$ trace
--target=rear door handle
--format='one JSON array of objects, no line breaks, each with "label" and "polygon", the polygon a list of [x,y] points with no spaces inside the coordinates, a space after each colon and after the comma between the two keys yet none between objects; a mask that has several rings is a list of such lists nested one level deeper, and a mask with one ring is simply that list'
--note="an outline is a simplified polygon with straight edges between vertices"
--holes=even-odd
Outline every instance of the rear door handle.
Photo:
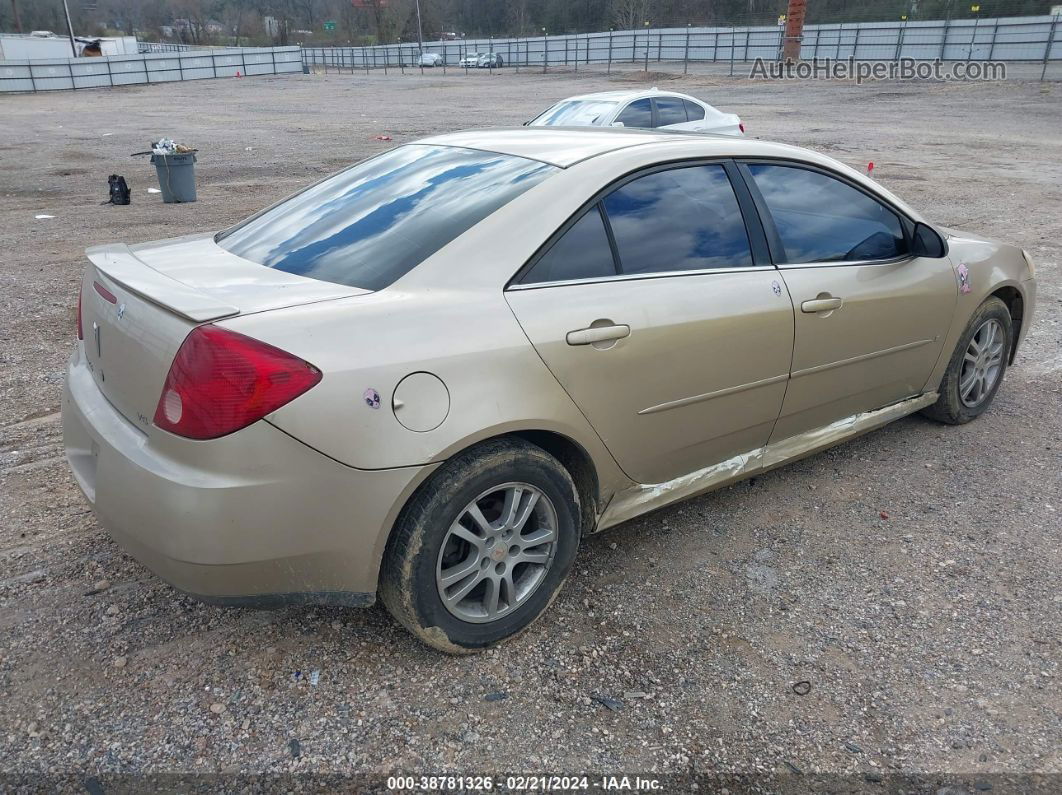
[{"label": "rear door handle", "polygon": [[815,313],[831,311],[838,309],[842,306],[843,302],[841,298],[835,297],[828,297],[826,298],[819,298],[805,301],[801,303],[801,311],[805,313]]},{"label": "rear door handle", "polygon": [[630,335],[630,326],[623,324],[598,327],[592,327],[568,332],[566,336],[566,343],[573,346],[594,344],[601,342],[623,339]]}]

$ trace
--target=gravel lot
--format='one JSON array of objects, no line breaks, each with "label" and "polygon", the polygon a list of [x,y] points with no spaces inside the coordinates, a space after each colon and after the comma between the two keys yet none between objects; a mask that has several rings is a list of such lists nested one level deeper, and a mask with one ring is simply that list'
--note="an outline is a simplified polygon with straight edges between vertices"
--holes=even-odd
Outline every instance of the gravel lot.
[{"label": "gravel lot", "polygon": [[[94,774],[183,772],[463,773],[633,771],[769,774],[793,783],[816,773],[846,774],[860,784],[897,774],[955,774],[988,787],[998,774],[1047,773],[1042,786],[1062,786],[1062,589],[1062,265],[1062,85],[1021,81],[998,84],[890,83],[758,83],[717,75],[648,77],[741,114],[751,135],[818,148],[856,167],[875,161],[875,176],[938,222],[1021,243],[1037,262],[1041,295],[1034,326],[990,413],[969,426],[943,428],[917,416],[760,478],[638,519],[586,542],[571,580],[546,617],[518,640],[480,656],[455,659],[426,650],[382,612],[291,608],[274,612],[209,608],[178,594],[129,557],[100,529],[66,470],[58,411],[64,364],[74,340],[74,302],[86,245],[117,240],[142,241],[222,227],[330,171],[396,143],[457,127],[517,124],[564,95],[640,84],[640,75],[549,74],[503,73],[259,78],[0,98],[0,773]],[[200,147],[198,204],[163,206],[147,159],[128,157],[162,134]],[[101,206],[110,172],[126,174],[135,196],[130,207]]]}]

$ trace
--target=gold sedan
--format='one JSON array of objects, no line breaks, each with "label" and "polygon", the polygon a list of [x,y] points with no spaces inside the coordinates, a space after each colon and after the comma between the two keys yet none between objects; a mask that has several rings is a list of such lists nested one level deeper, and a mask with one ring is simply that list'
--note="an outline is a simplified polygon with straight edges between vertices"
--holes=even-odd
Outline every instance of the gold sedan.
[{"label": "gold sedan", "polygon": [[582,536],[795,459],[920,410],[945,423],[965,423],[987,410],[1030,323],[1036,294],[1032,263],[1020,248],[937,227],[875,182],[832,159],[803,149],[739,138],[613,129],[526,128],[449,134],[402,146],[346,169],[218,234],[89,249],[63,406],[65,441],[71,469],[104,526],[128,550],[174,586],[206,600],[235,604],[312,603],[367,605],[379,594],[394,616],[426,643],[452,653],[481,649],[521,631],[545,610],[570,572]]}]

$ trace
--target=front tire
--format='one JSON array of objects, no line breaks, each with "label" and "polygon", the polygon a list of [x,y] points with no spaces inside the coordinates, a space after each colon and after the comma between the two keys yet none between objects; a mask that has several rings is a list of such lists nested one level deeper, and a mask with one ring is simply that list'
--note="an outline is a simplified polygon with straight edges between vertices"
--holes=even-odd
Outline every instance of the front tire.
[{"label": "front tire", "polygon": [[476,652],[517,634],[532,624],[551,603],[572,568],[581,536],[578,493],[566,469],[544,450],[522,440],[500,439],[483,443],[449,460],[427,480],[402,511],[385,551],[379,590],[381,600],[394,617],[427,645],[454,654]]},{"label": "front tire", "polygon": [[922,411],[927,417],[948,424],[964,424],[978,417],[988,409],[1003,379],[1013,344],[1013,324],[1008,308],[999,298],[989,297],[974,313],[962,335],[942,379],[937,402]]}]

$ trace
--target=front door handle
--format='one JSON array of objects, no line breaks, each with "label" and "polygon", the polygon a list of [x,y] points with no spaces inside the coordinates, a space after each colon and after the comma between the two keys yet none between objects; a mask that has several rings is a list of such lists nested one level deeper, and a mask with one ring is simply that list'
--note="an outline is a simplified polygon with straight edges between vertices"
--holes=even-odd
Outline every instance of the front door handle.
[{"label": "front door handle", "polygon": [[622,339],[630,336],[630,326],[623,324],[586,328],[568,332],[566,336],[566,343],[573,346],[597,344],[597,343]]},{"label": "front door handle", "polygon": [[843,302],[841,298],[835,297],[821,297],[812,300],[808,300],[801,303],[801,311],[805,313],[816,313],[833,311],[840,308]]}]

